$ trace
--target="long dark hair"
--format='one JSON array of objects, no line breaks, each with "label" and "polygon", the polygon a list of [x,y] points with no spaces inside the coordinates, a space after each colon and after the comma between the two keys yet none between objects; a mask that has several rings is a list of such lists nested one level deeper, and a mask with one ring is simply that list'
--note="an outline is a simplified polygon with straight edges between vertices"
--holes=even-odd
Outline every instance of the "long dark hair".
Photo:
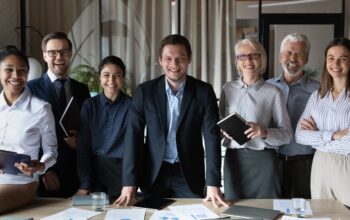
[{"label": "long dark hair", "polygon": [[[342,37],[338,37],[340,38],[336,38],[329,43],[325,50],[325,57],[323,71],[321,77],[321,85],[318,91],[318,93],[322,99],[333,87],[335,85],[332,77],[328,71],[327,68],[327,53],[330,48],[336,46],[341,46],[345,47],[350,53],[350,40],[346,38]],[[347,80],[348,80],[347,84],[347,88],[350,89],[350,75]]]}]

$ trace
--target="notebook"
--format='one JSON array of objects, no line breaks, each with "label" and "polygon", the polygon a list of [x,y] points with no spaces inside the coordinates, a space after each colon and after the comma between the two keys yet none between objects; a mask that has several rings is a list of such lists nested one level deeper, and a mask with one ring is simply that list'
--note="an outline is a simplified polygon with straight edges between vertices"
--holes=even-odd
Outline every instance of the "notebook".
[{"label": "notebook", "polygon": [[59,123],[62,129],[66,136],[67,137],[69,137],[69,131],[72,130],[77,130],[79,129],[80,117],[80,109],[78,104],[72,96],[66,107],[59,121]]},{"label": "notebook", "polygon": [[230,136],[239,144],[242,145],[249,141],[250,139],[244,133],[246,130],[250,128],[250,127],[244,119],[237,113],[233,113],[228,116],[224,118],[217,123],[218,126]]}]

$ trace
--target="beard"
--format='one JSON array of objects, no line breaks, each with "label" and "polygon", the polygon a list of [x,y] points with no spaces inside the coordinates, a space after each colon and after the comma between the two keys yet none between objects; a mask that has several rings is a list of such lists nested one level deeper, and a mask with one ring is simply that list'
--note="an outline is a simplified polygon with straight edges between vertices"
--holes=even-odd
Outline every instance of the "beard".
[{"label": "beard", "polygon": [[288,69],[289,62],[285,62],[287,63],[282,64],[283,71],[289,75],[292,76],[296,76],[302,73],[303,71],[303,67],[298,66],[298,68],[297,69],[289,68]]}]

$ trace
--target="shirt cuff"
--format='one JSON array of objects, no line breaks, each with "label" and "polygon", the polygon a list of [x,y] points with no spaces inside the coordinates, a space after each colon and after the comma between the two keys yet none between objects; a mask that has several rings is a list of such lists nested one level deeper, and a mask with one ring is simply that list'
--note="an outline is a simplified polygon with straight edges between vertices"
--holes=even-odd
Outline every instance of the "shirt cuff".
[{"label": "shirt cuff", "polygon": [[91,184],[89,182],[85,181],[80,184],[80,189],[89,190],[90,192],[91,188]]},{"label": "shirt cuff", "polygon": [[326,131],[324,132],[323,132],[322,136],[322,140],[326,142],[328,142],[332,141],[332,138],[333,132]]}]

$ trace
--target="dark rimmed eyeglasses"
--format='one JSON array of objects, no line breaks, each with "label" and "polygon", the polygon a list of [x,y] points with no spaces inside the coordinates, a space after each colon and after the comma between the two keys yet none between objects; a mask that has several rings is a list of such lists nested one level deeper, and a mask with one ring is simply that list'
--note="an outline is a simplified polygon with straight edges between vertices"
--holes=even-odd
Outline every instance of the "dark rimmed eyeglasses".
[{"label": "dark rimmed eyeglasses", "polygon": [[258,53],[250,53],[248,54],[240,54],[236,55],[236,59],[240,61],[244,61],[248,58],[254,60],[258,60],[256,59],[260,58],[260,54]]},{"label": "dark rimmed eyeglasses", "polygon": [[50,57],[55,57],[59,54],[64,57],[67,57],[71,52],[71,50],[69,49],[64,49],[60,50],[48,50],[44,52]]}]

